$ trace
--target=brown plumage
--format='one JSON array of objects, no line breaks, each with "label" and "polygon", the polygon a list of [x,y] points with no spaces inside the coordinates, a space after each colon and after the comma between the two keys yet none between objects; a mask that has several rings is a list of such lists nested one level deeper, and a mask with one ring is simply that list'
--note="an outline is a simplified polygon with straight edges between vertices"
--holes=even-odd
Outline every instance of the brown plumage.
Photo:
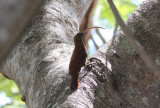
[{"label": "brown plumage", "polygon": [[79,77],[78,79],[79,75],[79,71],[80,71],[82,66],[85,66],[85,64],[87,56],[87,52],[83,42],[83,37],[84,33],[77,33],[74,38],[75,49],[74,49],[70,62],[69,69],[69,73],[72,77],[71,82],[71,90],[77,89],[78,87],[79,81]]},{"label": "brown plumage", "polygon": [[78,88],[79,84],[79,73],[81,69],[82,66],[85,66],[85,64],[87,56],[87,51],[84,45],[83,39],[84,37],[85,31],[86,33],[89,29],[96,28],[103,28],[101,27],[92,27],[87,29],[83,32],[79,33],[77,33],[74,37],[74,41],[75,47],[73,52],[72,55],[69,66],[69,73],[72,77],[71,82],[71,90],[74,90]]}]

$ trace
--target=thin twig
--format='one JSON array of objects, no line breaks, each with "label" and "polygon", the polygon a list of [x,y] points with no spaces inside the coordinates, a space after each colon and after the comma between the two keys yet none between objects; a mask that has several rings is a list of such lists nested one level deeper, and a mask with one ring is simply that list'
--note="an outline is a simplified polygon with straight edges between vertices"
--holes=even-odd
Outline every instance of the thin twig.
[{"label": "thin twig", "polygon": [[113,35],[111,42],[111,44],[110,44],[106,53],[106,59],[107,61],[108,57],[109,54],[108,54],[111,49],[111,47],[113,43],[114,39],[115,41],[115,36],[117,31],[118,25],[118,24],[117,22],[114,30]]},{"label": "thin twig", "polygon": [[[109,52],[111,49],[113,43],[116,36],[117,29],[118,27],[118,25],[117,22],[115,28],[113,32],[113,36],[110,44],[106,52],[106,67],[107,65],[107,61],[108,63],[107,59],[108,61]],[[115,105],[116,107],[114,108],[119,108],[120,106],[116,97],[114,97],[116,96],[112,94],[110,95],[114,98],[112,99],[115,100]],[[109,83],[111,87],[111,91],[114,92],[114,91],[112,87],[111,83]],[[107,75],[110,76],[109,72],[107,72]],[[111,81],[109,82],[112,82],[111,79],[107,79]]]},{"label": "thin twig", "polygon": [[145,63],[153,72],[154,76],[160,78],[160,72],[158,67],[157,66],[147,54],[146,52],[141,45],[133,36],[133,35],[129,29],[124,23],[117,10],[112,0],[108,0],[108,2],[110,6],[110,8],[111,8],[114,15],[118,24],[119,24],[125,35],[128,40],[132,46],[137,52]]},{"label": "thin twig", "polygon": [[101,39],[104,45],[106,43],[105,39],[103,37],[97,28],[96,27],[96,32],[99,36]]},{"label": "thin twig", "polygon": [[97,51],[98,47],[95,41],[91,35],[91,40],[92,40],[96,48]]}]

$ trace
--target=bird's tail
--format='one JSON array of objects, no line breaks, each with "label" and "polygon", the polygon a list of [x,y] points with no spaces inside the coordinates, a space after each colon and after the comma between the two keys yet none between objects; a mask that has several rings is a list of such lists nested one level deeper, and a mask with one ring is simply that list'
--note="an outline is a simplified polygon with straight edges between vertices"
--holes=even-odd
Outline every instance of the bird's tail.
[{"label": "bird's tail", "polygon": [[78,73],[74,75],[72,75],[71,82],[71,90],[74,90],[78,88],[79,84],[79,74]]}]

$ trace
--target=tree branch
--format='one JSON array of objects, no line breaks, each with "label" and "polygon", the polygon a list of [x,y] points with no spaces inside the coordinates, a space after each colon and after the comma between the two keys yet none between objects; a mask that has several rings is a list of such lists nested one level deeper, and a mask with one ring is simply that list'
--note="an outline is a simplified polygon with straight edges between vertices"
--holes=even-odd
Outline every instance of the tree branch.
[{"label": "tree branch", "polygon": [[124,23],[117,10],[112,0],[108,0],[108,4],[109,2],[110,7],[112,10],[117,22],[118,23],[125,34],[126,37],[130,43],[140,56],[145,63],[153,72],[155,77],[156,77],[160,78],[160,72],[158,67],[157,66],[147,54],[143,47],[141,45],[134,37],[129,29]]},{"label": "tree branch", "polygon": [[117,31],[118,25],[117,22],[115,28],[113,32],[113,36],[110,44],[106,53],[106,61],[108,58],[109,52],[111,49],[113,43],[115,39],[115,38]]},{"label": "tree branch", "polygon": [[106,42],[104,38],[101,34],[97,28],[96,27],[96,32],[99,36],[103,43],[104,45]]},{"label": "tree branch", "polygon": [[91,35],[91,40],[92,40],[96,48],[97,50],[98,48],[98,46],[92,36]]},{"label": "tree branch", "polygon": [[5,0],[1,0],[0,3],[0,62],[6,56],[13,46],[17,41],[20,37],[24,31],[28,23],[31,19],[33,15],[37,9],[40,5],[42,1],[43,0],[27,0],[15,1]]}]

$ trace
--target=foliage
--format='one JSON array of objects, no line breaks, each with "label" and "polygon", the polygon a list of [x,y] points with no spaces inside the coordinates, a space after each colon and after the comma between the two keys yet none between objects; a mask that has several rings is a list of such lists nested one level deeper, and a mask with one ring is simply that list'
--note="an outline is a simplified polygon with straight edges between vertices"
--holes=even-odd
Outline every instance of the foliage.
[{"label": "foliage", "polygon": [[[97,8],[101,8],[100,14],[99,15],[99,19],[100,25],[104,26],[108,28],[110,28],[114,27],[115,23],[115,20],[111,10],[108,3],[107,4],[107,0],[99,0],[98,3]],[[114,2],[120,14],[124,21],[126,21],[126,20],[131,13],[135,10],[137,6],[130,1],[132,0],[114,0]]]},{"label": "foliage", "polygon": [[[4,93],[4,90],[6,95],[9,99],[10,98],[11,101],[1,108],[24,108],[25,108],[24,102],[21,101],[21,94],[20,94],[18,89],[15,83],[12,81],[5,78],[4,78],[2,74],[0,74],[0,94]],[[0,105],[0,108],[2,107]]]}]

